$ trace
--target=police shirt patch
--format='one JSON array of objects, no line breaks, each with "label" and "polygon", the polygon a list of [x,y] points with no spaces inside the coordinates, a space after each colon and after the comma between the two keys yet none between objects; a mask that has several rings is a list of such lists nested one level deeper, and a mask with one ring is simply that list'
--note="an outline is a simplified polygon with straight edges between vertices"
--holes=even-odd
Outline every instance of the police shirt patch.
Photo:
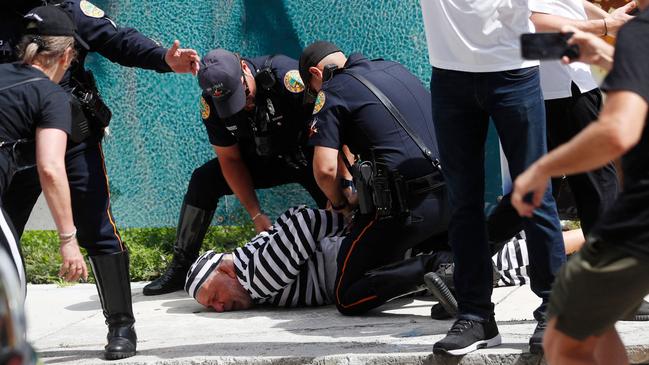
[{"label": "police shirt patch", "polygon": [[201,115],[202,119],[208,119],[210,116],[211,111],[209,106],[203,97],[200,97],[200,103]]},{"label": "police shirt patch", "polygon": [[298,70],[290,70],[285,74],[284,81],[285,88],[289,91],[293,93],[299,93],[304,91],[304,85]]},{"label": "police shirt patch", "polygon": [[80,7],[82,11],[86,16],[96,18],[101,18],[105,16],[105,15],[104,11],[88,1],[84,0],[80,1]]},{"label": "police shirt patch", "polygon": [[313,111],[313,114],[317,114],[323,107],[325,103],[325,93],[322,91],[320,91],[317,95]]}]

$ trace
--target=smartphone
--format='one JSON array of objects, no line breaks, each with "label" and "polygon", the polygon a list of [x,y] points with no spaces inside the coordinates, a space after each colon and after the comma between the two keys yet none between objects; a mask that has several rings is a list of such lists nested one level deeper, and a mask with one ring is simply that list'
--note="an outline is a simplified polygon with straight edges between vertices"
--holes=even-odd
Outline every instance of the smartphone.
[{"label": "smartphone", "polygon": [[567,42],[572,36],[572,32],[565,33],[555,32],[547,33],[528,33],[522,34],[520,38],[521,44],[521,54],[524,59],[535,60],[558,60],[567,55],[571,59],[575,59],[579,57],[579,49],[577,45],[568,45]]}]

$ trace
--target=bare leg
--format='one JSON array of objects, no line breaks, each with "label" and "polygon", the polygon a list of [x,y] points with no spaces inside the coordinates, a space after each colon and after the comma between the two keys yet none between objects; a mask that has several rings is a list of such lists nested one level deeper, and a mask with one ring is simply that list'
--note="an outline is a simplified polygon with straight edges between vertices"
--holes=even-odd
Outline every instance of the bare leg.
[{"label": "bare leg", "polygon": [[623,345],[614,327],[612,327],[603,334],[599,336],[591,336],[582,341],[573,338],[564,334],[556,329],[556,318],[552,318],[548,324],[544,338],[544,349],[546,358],[549,365],[569,365],[606,364],[628,364],[628,359]]},{"label": "bare leg", "polygon": [[552,318],[549,322],[544,335],[544,353],[549,365],[591,365],[595,363],[594,352],[596,342],[592,336],[584,341],[579,341],[564,334],[556,329],[556,318]]},{"label": "bare leg", "polygon": [[569,231],[564,231],[563,234],[564,241],[566,254],[571,254],[577,251],[582,247],[585,242],[585,238],[581,229],[574,229]]},{"label": "bare leg", "polygon": [[596,346],[594,356],[597,364],[628,364],[629,362],[624,346],[614,326],[611,326],[605,333],[599,336],[599,340]]}]

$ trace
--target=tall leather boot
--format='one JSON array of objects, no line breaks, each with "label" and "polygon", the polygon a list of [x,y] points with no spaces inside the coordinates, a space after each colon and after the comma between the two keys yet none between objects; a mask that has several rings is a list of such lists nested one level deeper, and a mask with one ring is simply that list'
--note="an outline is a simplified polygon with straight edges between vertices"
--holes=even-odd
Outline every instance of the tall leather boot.
[{"label": "tall leather boot", "polygon": [[195,207],[184,202],[180,213],[173,258],[163,275],[147,285],[143,289],[143,294],[147,296],[158,295],[169,293],[176,291],[182,290],[184,286],[186,274],[192,263],[196,260],[204,238],[209,227],[215,211],[209,211]]},{"label": "tall leather boot", "polygon": [[113,360],[127,358],[135,355],[136,351],[137,338],[134,326],[135,320],[133,314],[129,270],[129,256],[127,250],[111,254],[90,257],[90,258],[103,311],[108,326],[107,343],[104,354],[106,360]]}]

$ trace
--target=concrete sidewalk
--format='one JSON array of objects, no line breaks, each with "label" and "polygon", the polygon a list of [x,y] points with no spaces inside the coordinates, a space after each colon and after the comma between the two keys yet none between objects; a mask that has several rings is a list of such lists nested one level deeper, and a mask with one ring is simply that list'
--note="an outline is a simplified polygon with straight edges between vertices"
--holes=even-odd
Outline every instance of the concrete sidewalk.
[{"label": "concrete sidewalk", "polygon": [[[29,285],[27,298],[28,336],[45,364],[260,364],[347,364],[544,364],[541,358],[527,353],[527,342],[535,326],[531,312],[539,302],[527,286],[495,289],[496,315],[504,343],[496,348],[475,352],[462,358],[441,357],[432,355],[432,344],[443,337],[452,321],[432,321],[428,316],[433,301],[427,298],[398,300],[365,317],[342,317],[333,306],[292,310],[265,308],[240,312],[222,313],[208,312],[182,292],[156,297],[143,297],[141,290],[145,283],[133,283],[133,289],[137,331],[139,338],[137,356],[120,361],[106,362],[101,358],[106,334],[97,294],[93,285],[83,284],[67,287],[48,285]],[[649,363],[649,322],[622,322],[618,327],[633,363]]]}]

